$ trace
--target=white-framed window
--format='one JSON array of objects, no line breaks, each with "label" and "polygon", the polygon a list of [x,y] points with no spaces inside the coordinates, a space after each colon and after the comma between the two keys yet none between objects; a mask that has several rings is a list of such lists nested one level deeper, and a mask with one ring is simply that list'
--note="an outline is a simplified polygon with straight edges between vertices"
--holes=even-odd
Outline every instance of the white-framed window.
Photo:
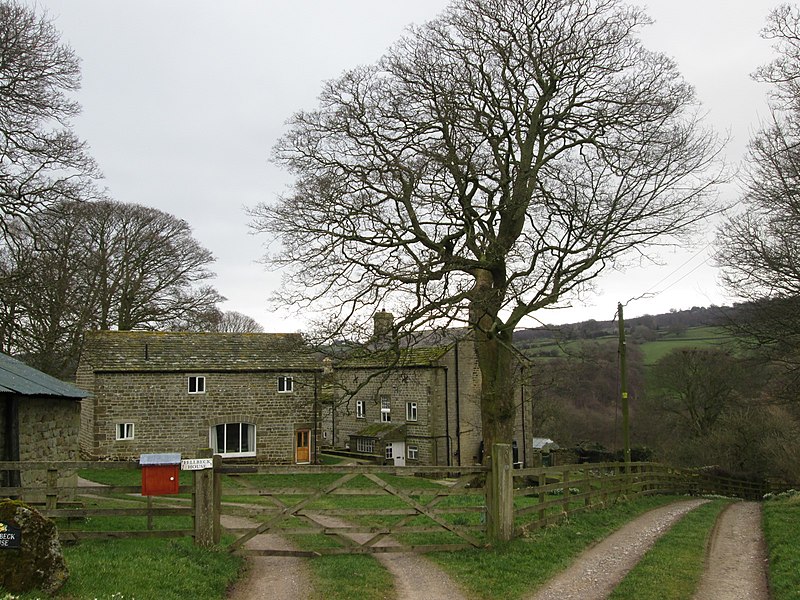
[{"label": "white-framed window", "polygon": [[391,401],[390,397],[385,395],[380,395],[381,413],[381,422],[391,422]]},{"label": "white-framed window", "polygon": [[406,421],[417,421],[418,416],[417,407],[417,402],[406,402]]},{"label": "white-framed window", "polygon": [[280,393],[293,393],[293,376],[279,376],[277,379],[277,391]]},{"label": "white-framed window", "polygon": [[134,440],[134,423],[117,423],[116,426],[116,440]]},{"label": "white-framed window", "polygon": [[412,460],[417,460],[418,458],[418,446],[416,445],[408,445],[407,448],[407,459]]},{"label": "white-framed window", "polygon": [[391,442],[387,442],[385,446],[385,457],[388,461],[388,459],[393,459],[393,445]]},{"label": "white-framed window", "polygon": [[256,456],[256,451],[255,441],[256,439],[256,429],[254,424],[246,423],[225,423],[212,426],[209,431],[210,445],[214,453],[229,457],[244,456]]},{"label": "white-framed window", "polygon": [[374,439],[370,438],[357,438],[356,447],[358,452],[366,453],[370,453],[374,452]]},{"label": "white-framed window", "polygon": [[205,380],[205,376],[188,376],[188,394],[204,394],[206,390]]},{"label": "white-framed window", "polygon": [[362,400],[356,400],[356,418],[362,419],[366,418],[366,401]]}]

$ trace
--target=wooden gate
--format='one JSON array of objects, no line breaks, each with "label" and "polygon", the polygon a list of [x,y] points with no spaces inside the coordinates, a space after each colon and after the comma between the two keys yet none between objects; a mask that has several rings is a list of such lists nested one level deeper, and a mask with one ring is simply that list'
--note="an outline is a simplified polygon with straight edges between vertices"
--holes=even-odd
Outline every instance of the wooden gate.
[{"label": "wooden gate", "polygon": [[[234,500],[235,504],[223,503],[222,512],[260,520],[258,525],[246,530],[233,530],[238,536],[228,549],[242,554],[312,556],[316,555],[454,550],[483,546],[485,542],[484,488],[482,483],[486,470],[482,467],[457,468],[444,473],[442,467],[308,466],[302,468],[235,465],[221,467],[222,497]],[[244,547],[247,542],[259,534],[277,534],[297,549],[271,548],[256,550]]]}]

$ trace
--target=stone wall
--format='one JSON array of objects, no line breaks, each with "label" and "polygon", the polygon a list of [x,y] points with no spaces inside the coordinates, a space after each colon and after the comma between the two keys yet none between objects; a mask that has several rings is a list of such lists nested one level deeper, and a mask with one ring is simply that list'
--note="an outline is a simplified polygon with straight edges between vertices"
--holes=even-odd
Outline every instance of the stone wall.
[{"label": "stone wall", "polygon": [[[24,397],[19,404],[20,461],[79,461],[80,402],[72,399],[59,399]],[[29,470],[22,473],[21,486],[44,486],[47,482],[46,471],[37,471]],[[77,484],[77,474],[73,471],[59,471],[58,486],[73,487]],[[43,500],[43,495],[37,498],[26,495],[26,499],[30,501]],[[64,494],[62,499],[70,495]]]},{"label": "stone wall", "polygon": [[5,424],[6,416],[6,408],[5,403],[7,400],[0,395],[0,454],[4,459],[8,458],[4,456],[5,442],[6,422]]},{"label": "stone wall", "polygon": [[[287,464],[295,462],[295,433],[297,429],[312,428],[314,403],[314,374],[282,372],[96,372],[92,378],[80,377],[80,385],[93,393],[91,406],[84,406],[82,421],[83,448],[93,458],[136,459],[143,453],[177,452],[193,456],[196,450],[210,445],[210,427],[224,423],[248,423],[256,426],[256,461]],[[187,385],[189,376],[205,376],[205,393],[189,394]],[[294,377],[294,392],[278,393],[277,379],[280,374]],[[133,439],[117,440],[117,425],[132,422],[134,429]]]},{"label": "stone wall", "polygon": [[[333,440],[335,448],[346,448],[350,441],[350,436],[372,424],[381,423],[381,395],[390,398],[392,424],[405,424],[407,432],[406,443],[418,447],[418,459],[409,463],[434,464],[435,443],[432,437],[434,433],[431,429],[434,418],[432,411],[432,398],[443,393],[441,386],[435,375],[436,369],[428,367],[416,367],[391,370],[384,373],[378,369],[352,368],[337,370],[335,376],[339,393],[336,405]],[[417,421],[406,421],[406,405],[410,402],[417,402]],[[363,418],[356,417],[356,402],[360,400],[365,402],[365,414]],[[357,390],[351,397],[345,390]]]},{"label": "stone wall", "polygon": [[[479,463],[482,433],[480,404],[481,390],[481,376],[473,344],[469,339],[454,343],[446,352],[441,352],[433,364],[397,367],[385,373],[378,368],[337,368],[334,373],[334,389],[339,388],[333,422],[335,431],[334,447],[343,449],[349,441],[349,435],[380,421],[380,395],[388,395],[392,402],[392,422],[405,423],[405,402],[414,401],[418,402],[418,421],[408,423],[406,443],[419,446],[419,464],[468,466]],[[523,377],[518,375],[515,384],[515,401],[517,408],[515,440],[518,446],[518,462],[531,462],[532,412]],[[356,403],[359,399],[366,402],[366,414],[364,419],[356,418]],[[354,395],[348,396],[343,390],[357,390]],[[327,420],[324,427],[332,427]]]}]

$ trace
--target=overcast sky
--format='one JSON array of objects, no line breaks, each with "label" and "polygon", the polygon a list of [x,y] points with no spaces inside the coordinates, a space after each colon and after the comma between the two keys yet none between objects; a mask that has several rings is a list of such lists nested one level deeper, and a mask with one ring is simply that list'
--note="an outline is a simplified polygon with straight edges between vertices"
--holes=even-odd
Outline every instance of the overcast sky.
[{"label": "overcast sky", "polygon": [[[29,4],[46,10],[62,35],[82,59],[83,86],[78,97],[84,109],[74,128],[88,143],[105,176],[104,185],[115,200],[152,206],[188,221],[197,240],[215,254],[216,289],[229,299],[221,308],[242,312],[258,320],[269,331],[296,331],[304,327],[302,317],[268,312],[267,298],[281,280],[258,263],[266,238],[250,235],[245,208],[273,200],[289,184],[288,176],[268,161],[271,149],[293,111],[314,108],[322,82],[353,66],[375,62],[411,23],[422,23],[436,16],[448,4],[443,0],[251,0],[119,0],[30,0]],[[780,2],[769,0],[652,0],[640,2],[656,22],[641,33],[647,47],[675,58],[685,78],[694,85],[712,126],[731,137],[726,160],[734,167],[742,160],[748,138],[766,116],[765,87],[752,81],[749,74],[772,57],[769,43],[758,37],[767,13]],[[717,286],[717,274],[710,257],[712,230],[696,248],[665,252],[663,268],[649,266],[610,274],[598,281],[599,293],[570,308],[537,315],[546,323],[612,319],[617,305],[647,293],[655,295],[627,303],[626,316],[731,302]],[[725,200],[736,200],[738,189],[730,185],[721,192]]]}]

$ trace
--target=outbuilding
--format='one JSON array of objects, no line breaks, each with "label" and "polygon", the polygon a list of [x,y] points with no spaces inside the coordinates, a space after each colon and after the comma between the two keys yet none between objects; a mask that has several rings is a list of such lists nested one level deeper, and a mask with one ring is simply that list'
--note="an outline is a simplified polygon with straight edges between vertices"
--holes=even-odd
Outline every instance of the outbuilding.
[{"label": "outbuilding", "polygon": [[[8,461],[74,461],[79,459],[80,402],[90,393],[35,369],[10,356],[0,353],[0,453],[0,459]],[[43,484],[46,476],[45,472],[26,470],[22,475],[17,471],[0,471],[0,487],[36,486]],[[59,485],[74,485],[75,473],[61,472]]]}]

